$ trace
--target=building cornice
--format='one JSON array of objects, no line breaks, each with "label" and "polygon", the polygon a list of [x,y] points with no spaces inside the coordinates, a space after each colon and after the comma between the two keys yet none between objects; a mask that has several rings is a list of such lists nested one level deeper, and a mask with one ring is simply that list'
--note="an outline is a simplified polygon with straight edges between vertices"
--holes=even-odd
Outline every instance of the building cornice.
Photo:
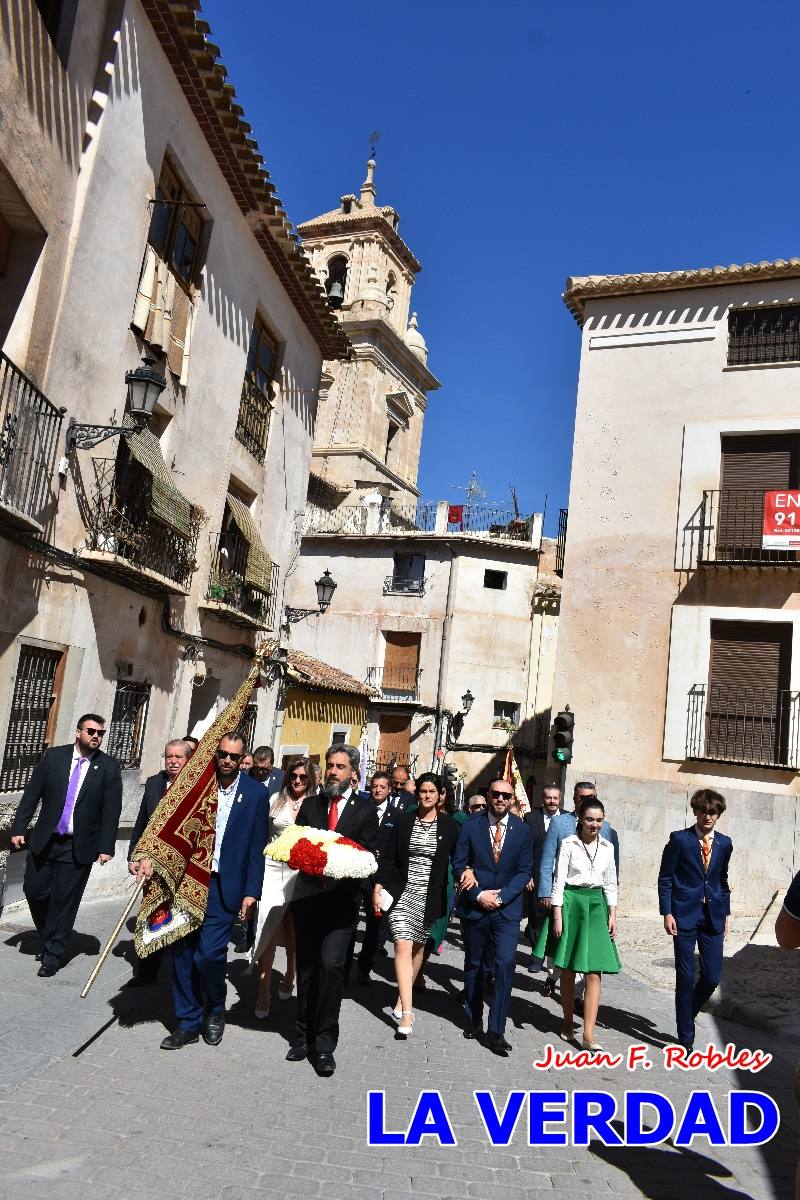
[{"label": "building cornice", "polygon": [[391,226],[378,208],[371,208],[364,214],[342,214],[340,219],[317,218],[298,226],[299,235],[306,241],[326,240],[334,236],[347,236],[352,237],[365,232],[374,232],[379,234],[390,247],[401,264],[415,275],[421,271],[421,264],[404,241]]},{"label": "building cornice", "polygon": [[607,276],[568,277],[562,299],[580,326],[585,322],[585,301],[607,297],[691,289],[730,284],[800,278],[800,257],[740,265],[718,266],[708,268]]},{"label": "building cornice", "polygon": [[220,57],[220,49],[209,40],[210,27],[198,14],[198,0],[142,0],[142,5],[177,80],[236,203],[248,223],[260,247],[325,359],[331,361],[349,357],[349,345],[344,331],[329,308],[325,292],[286,216],[240,105]]},{"label": "building cornice", "polygon": [[[393,366],[392,352],[400,361],[399,365],[409,374],[417,378],[412,381],[417,391],[424,393],[440,389],[441,384],[422,361],[409,347],[398,332],[383,320],[366,318],[362,319],[345,316],[342,320],[342,326],[348,337],[356,354],[361,355],[366,351],[376,351],[378,341],[390,350],[390,354],[383,353],[386,359]],[[368,333],[376,334],[376,342],[360,340],[359,336]]]},{"label": "building cornice", "polygon": [[441,546],[449,545],[460,552],[469,553],[479,549],[491,551],[491,557],[518,556],[531,560],[533,566],[539,561],[539,548],[528,543],[483,537],[478,534],[462,533],[439,534],[431,532],[394,529],[385,533],[366,534],[360,533],[303,533],[302,542],[335,543],[344,546],[357,544],[361,546],[412,543],[420,547]]},{"label": "building cornice", "polygon": [[322,448],[312,450],[312,458],[322,458],[340,456],[358,457],[368,462],[391,483],[419,498],[420,493],[414,484],[404,479],[391,470],[383,463],[365,446],[351,445],[333,445]]}]

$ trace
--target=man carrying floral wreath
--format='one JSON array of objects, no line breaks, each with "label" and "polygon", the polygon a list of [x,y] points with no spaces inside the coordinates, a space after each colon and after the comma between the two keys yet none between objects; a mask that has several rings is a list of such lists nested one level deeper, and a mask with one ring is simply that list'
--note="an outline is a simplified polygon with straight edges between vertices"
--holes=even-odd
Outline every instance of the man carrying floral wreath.
[{"label": "man carrying floral wreath", "polygon": [[[306,876],[306,881],[313,889],[291,903],[296,936],[297,976],[297,1038],[287,1054],[287,1061],[299,1061],[308,1058],[319,1076],[332,1076],[336,1067],[334,1056],[339,1034],[339,1015],[344,987],[345,962],[351,937],[358,920],[361,880],[348,878],[339,880],[317,876]],[[352,786],[353,773],[359,771],[360,752],[351,745],[335,744],[327,750],[324,789],[319,795],[306,796],[298,813],[296,825],[334,831],[373,853],[378,839],[378,823],[374,803],[359,796]]]}]

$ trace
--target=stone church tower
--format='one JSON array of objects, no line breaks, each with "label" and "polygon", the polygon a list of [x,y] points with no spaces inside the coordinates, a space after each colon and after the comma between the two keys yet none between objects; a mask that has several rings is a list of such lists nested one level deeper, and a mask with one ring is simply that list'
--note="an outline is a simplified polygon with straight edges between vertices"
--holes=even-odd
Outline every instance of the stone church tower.
[{"label": "stone church tower", "polygon": [[394,508],[415,504],[419,494],[416,486],[427,393],[440,385],[427,367],[427,348],[410,305],[413,282],[422,266],[398,234],[398,214],[392,207],[375,205],[374,161],[371,157],[359,196],[343,195],[340,207],[298,226],[304,247],[354,349],[350,361],[325,363],[313,445],[309,500],[327,509],[353,503],[367,493],[380,492]]}]

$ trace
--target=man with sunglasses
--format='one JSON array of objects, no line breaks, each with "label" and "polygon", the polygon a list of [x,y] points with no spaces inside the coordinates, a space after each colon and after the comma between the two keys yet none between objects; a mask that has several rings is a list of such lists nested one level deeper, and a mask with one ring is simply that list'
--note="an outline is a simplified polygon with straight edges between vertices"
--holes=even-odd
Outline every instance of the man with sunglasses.
[{"label": "man with sunglasses", "polygon": [[[264,786],[239,771],[245,750],[244,739],[236,732],[221,738],[216,751],[217,801],[214,845],[206,910],[201,928],[175,941],[172,948],[173,994],[178,1028],[161,1042],[161,1049],[177,1049],[198,1041],[201,1032],[207,1045],[217,1046],[224,1034],[228,943],[236,916],[248,920],[262,891],[264,868],[263,852],[268,838],[268,802]],[[148,878],[153,866],[147,858],[139,862],[139,871]]]},{"label": "man with sunglasses", "polygon": [[510,1003],[520,924],[523,916],[525,889],[531,877],[533,850],[531,828],[510,811],[514,795],[513,785],[501,778],[490,785],[487,798],[488,812],[479,814],[463,824],[453,856],[453,867],[456,878],[461,880],[467,868],[471,868],[470,884],[462,886],[459,902],[465,946],[465,1008],[468,1024],[464,1036],[483,1040],[484,963],[492,961],[495,984],[490,1004],[486,1045],[496,1054],[506,1056],[511,1047],[503,1036]]},{"label": "man with sunglasses", "polygon": [[[122,803],[122,783],[119,763],[99,749],[106,731],[104,718],[92,713],[83,715],[78,722],[74,744],[52,748],[39,761],[26,785],[11,827],[12,848],[29,850],[23,888],[41,943],[39,977],[52,977],[59,969],[64,948],[73,929],[78,910],[94,861],[104,866],[114,855]],[[39,801],[42,809],[31,831],[27,830]]]}]

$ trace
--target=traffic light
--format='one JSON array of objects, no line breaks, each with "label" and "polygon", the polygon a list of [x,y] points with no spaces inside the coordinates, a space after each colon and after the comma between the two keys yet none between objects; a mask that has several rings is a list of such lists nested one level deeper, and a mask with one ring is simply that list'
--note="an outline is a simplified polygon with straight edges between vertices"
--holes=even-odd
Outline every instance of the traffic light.
[{"label": "traffic light", "polygon": [[573,733],[575,720],[574,715],[566,705],[565,710],[558,713],[554,721],[554,739],[553,759],[560,764],[569,764],[572,759]]}]

